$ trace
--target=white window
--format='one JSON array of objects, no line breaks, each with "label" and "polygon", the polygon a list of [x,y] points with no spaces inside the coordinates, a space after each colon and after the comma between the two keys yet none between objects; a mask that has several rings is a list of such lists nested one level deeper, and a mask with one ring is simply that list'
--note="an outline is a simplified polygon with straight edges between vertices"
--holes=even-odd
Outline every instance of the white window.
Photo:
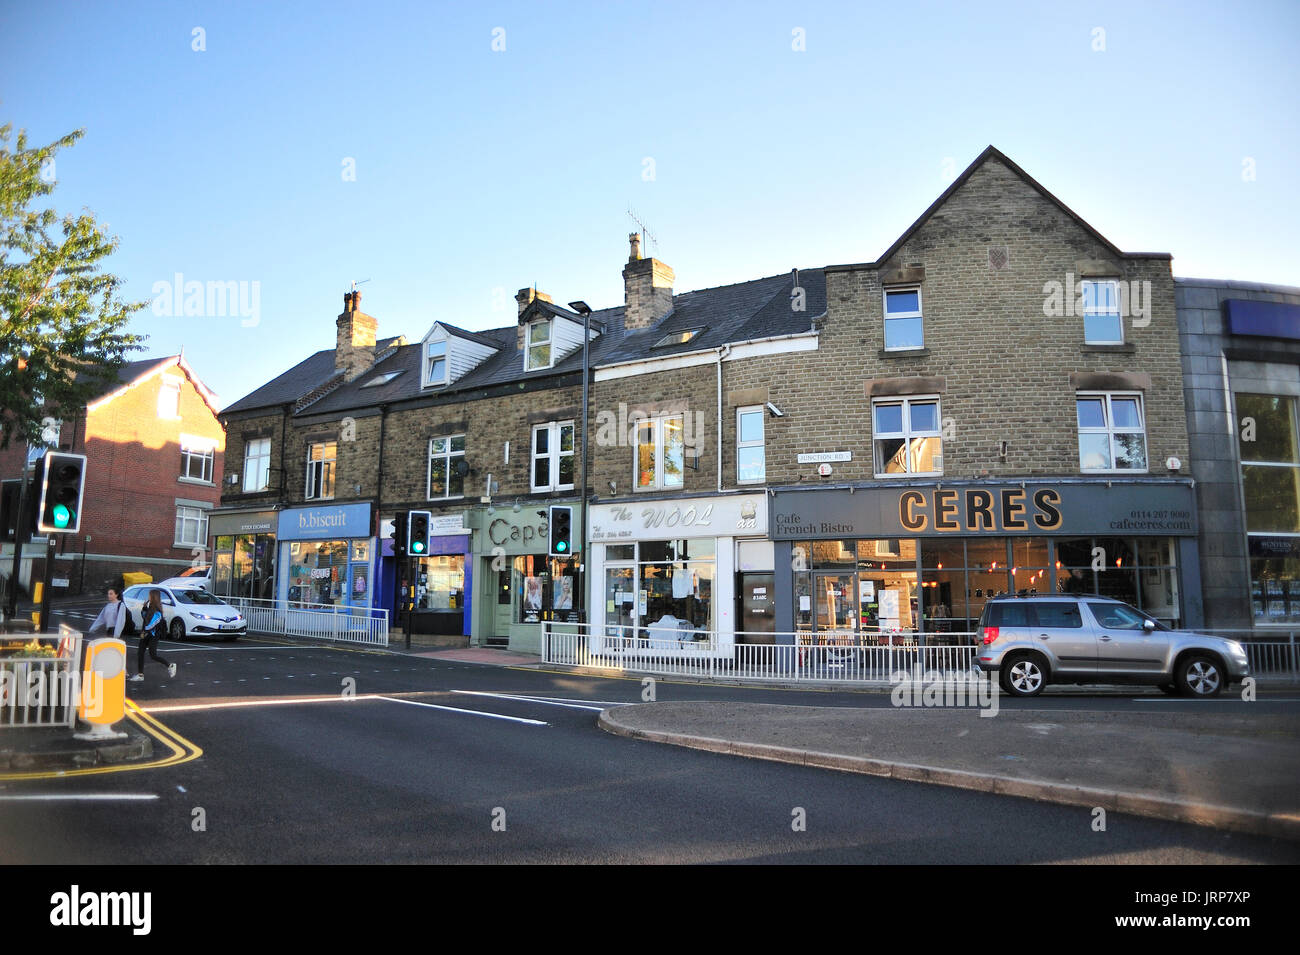
[{"label": "white window", "polygon": [[942,474],[943,464],[940,406],[938,397],[929,397],[873,401],[873,436],[875,471],[876,477],[886,477],[898,474]]},{"label": "white window", "polygon": [[549,368],[552,364],[551,324],[547,319],[529,323],[526,327],[525,350],[525,371]]},{"label": "white window", "polygon": [[309,500],[318,499],[333,499],[334,491],[337,444],[333,441],[311,444],[309,451],[307,466],[305,498]]},{"label": "white window", "polygon": [[737,483],[760,483],[765,481],[765,409],[762,405],[737,408]]},{"label": "white window", "polygon": [[684,480],[685,452],[684,435],[684,416],[678,415],[639,421],[637,428],[636,471],[635,486],[637,490],[682,487]]},{"label": "white window", "polygon": [[254,493],[267,490],[269,486],[270,456],[271,441],[268,437],[249,441],[245,445],[243,480],[243,492]]},{"label": "white window", "polygon": [[178,380],[166,377],[162,379],[159,391],[157,409],[158,418],[168,420],[176,420],[179,416],[179,402],[181,386]]},{"label": "white window", "polygon": [[550,423],[534,426],[532,434],[532,491],[540,491],[572,489],[574,485],[574,422],[568,421]]},{"label": "white window", "polygon": [[428,341],[425,346],[424,385],[445,385],[447,381],[447,368],[446,355],[447,343],[443,341]]},{"label": "white window", "polygon": [[177,506],[176,510],[175,531],[174,543],[178,546],[206,546],[208,518],[207,511],[201,508],[188,506]]},{"label": "white window", "polygon": [[459,497],[464,496],[464,482],[468,469],[465,459],[465,435],[431,438],[429,448],[428,487],[428,500]]},{"label": "white window", "polygon": [[1123,332],[1118,282],[1114,280],[1086,280],[1081,282],[1082,290],[1085,344],[1123,344]]},{"label": "white window", "polygon": [[181,451],[182,457],[180,478],[186,480],[212,484],[215,453],[215,448],[212,441],[181,435]]},{"label": "white window", "polygon": [[919,349],[924,347],[923,319],[920,287],[904,289],[887,289],[884,293],[884,334],[886,350],[896,350]]},{"label": "white window", "polygon": [[1080,466],[1083,471],[1144,471],[1148,469],[1141,395],[1137,393],[1078,393],[1076,397]]}]

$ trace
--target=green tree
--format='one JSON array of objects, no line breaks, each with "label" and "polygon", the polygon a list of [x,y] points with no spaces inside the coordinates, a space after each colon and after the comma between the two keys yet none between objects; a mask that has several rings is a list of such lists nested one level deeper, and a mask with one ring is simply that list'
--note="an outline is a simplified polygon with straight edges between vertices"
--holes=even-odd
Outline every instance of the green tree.
[{"label": "green tree", "polygon": [[116,296],[122,280],[102,270],[102,261],[116,249],[118,240],[102,232],[89,210],[61,218],[41,200],[54,190],[53,159],[57,151],[76,142],[85,132],[79,129],[44,147],[29,148],[25,131],[19,130],[12,148],[13,126],[0,125],[0,449],[16,438],[40,444],[43,417],[69,421],[117,373],[129,352],[140,347],[142,337],[124,331],[131,315],[149,303],[125,303]]}]

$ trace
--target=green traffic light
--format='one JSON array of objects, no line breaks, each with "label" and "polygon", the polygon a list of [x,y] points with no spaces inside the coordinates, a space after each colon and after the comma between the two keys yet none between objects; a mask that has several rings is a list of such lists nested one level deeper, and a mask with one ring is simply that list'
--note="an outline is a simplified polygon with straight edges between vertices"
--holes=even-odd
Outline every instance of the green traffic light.
[{"label": "green traffic light", "polygon": [[54,526],[58,528],[65,528],[69,526],[72,517],[71,512],[64,504],[56,504],[52,511]]},{"label": "green traffic light", "polygon": [[415,542],[411,548],[413,552],[417,553],[421,553],[424,549],[424,545],[419,542]]},{"label": "green traffic light", "polygon": [[563,541],[557,542],[556,548],[557,552],[562,552],[567,550],[567,542]]}]

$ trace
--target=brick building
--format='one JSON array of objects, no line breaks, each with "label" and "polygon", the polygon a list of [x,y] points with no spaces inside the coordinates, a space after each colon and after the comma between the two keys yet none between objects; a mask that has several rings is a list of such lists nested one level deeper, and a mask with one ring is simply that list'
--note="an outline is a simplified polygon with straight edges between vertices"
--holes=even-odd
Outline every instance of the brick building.
[{"label": "brick building", "polygon": [[[207,562],[207,513],[219,503],[224,451],[224,433],[216,417],[217,401],[182,355],[129,362],[75,420],[59,423],[59,448],[88,456],[80,533],[57,535],[56,578],[69,579],[69,591],[95,593],[119,581],[123,571],[144,571],[158,581],[175,575],[196,563]],[[13,445],[0,454],[0,475],[10,480],[19,476],[28,449]]]},{"label": "brick building", "polygon": [[[381,339],[354,292],[345,297],[335,349],[318,353],[224,411],[231,478],[214,524],[219,579],[237,590],[262,534],[273,555],[261,575],[279,599],[391,607],[399,581],[385,522],[409,507],[432,511],[435,543],[419,568],[417,630],[535,650],[547,620],[568,621],[584,602],[598,634],[636,632],[668,647],[714,632],[719,653],[733,640],[790,642],[794,633],[935,635],[971,629],[987,596],[1008,591],[1088,590],[1121,596],[1172,622],[1195,625],[1202,619],[1195,508],[1170,255],[1121,251],[992,146],[875,262],[802,270],[711,289],[677,293],[670,265],[641,255],[636,235],[624,270],[624,303],[591,314],[587,514],[580,485],[583,319],[535,290],[521,290],[516,323],[479,332],[436,321],[419,341]],[[576,563],[546,555],[547,505],[566,503],[589,528],[588,590],[579,595]]]}]

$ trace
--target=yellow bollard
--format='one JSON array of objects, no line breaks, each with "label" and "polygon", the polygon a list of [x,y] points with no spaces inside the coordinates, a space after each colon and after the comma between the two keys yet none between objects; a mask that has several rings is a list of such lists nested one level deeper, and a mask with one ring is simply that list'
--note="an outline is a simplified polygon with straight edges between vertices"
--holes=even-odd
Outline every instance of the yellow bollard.
[{"label": "yellow bollard", "polygon": [[80,719],[92,727],[88,732],[75,734],[78,739],[101,740],[127,737],[126,732],[114,732],[112,726],[125,717],[126,642],[115,638],[92,640],[87,646],[82,676],[81,698],[77,713]]}]

